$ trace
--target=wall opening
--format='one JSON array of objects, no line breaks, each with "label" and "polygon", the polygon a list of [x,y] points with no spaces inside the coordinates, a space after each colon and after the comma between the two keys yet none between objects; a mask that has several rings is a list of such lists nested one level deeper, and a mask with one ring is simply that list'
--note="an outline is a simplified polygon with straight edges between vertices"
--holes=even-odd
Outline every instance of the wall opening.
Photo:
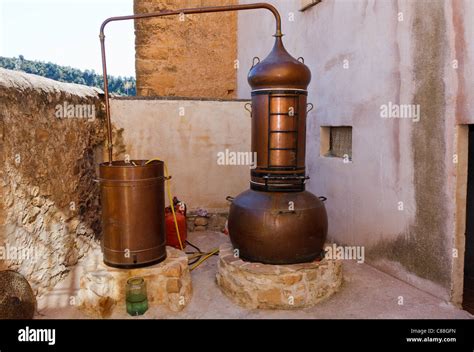
[{"label": "wall opening", "polygon": [[352,126],[321,126],[321,136],[320,155],[325,157],[329,157],[342,158],[346,161],[352,161]]},{"label": "wall opening", "polygon": [[468,140],[468,161],[467,186],[466,209],[466,220],[465,241],[464,264],[464,277],[463,300],[463,308],[473,314],[474,314],[474,125],[469,125]]}]

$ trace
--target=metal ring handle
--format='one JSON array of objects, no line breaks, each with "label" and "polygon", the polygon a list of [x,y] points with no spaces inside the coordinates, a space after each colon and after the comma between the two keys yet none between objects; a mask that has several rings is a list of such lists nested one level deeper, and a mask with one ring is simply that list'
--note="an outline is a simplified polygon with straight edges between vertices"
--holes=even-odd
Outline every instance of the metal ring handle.
[{"label": "metal ring handle", "polygon": [[[255,56],[252,61],[252,68],[258,64],[260,63],[260,58],[256,56]],[[256,64],[255,61],[255,60],[257,60]]]},{"label": "metal ring handle", "polygon": [[244,109],[248,112],[249,112],[251,118],[252,116],[252,105],[251,103],[248,103],[244,104]]},{"label": "metal ring handle", "polygon": [[[307,109],[306,113],[308,113],[314,109],[314,105],[311,103],[307,103]],[[309,110],[308,108],[309,106]]]},{"label": "metal ring handle", "polygon": [[327,199],[327,197],[323,196],[319,196],[318,198],[323,202],[325,202]]},{"label": "metal ring handle", "polygon": [[303,57],[298,57],[298,59],[297,60],[304,64],[304,62],[305,62]]}]

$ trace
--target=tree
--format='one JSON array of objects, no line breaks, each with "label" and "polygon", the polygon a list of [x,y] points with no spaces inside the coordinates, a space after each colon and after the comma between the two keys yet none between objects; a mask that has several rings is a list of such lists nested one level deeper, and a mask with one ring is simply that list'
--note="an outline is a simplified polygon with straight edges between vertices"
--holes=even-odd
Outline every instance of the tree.
[{"label": "tree", "polygon": [[[20,71],[38,75],[59,81],[73,83],[81,84],[93,87],[103,88],[103,76],[95,73],[94,70],[86,70],[84,71],[66,66],[62,66],[48,62],[49,63],[33,60],[26,60],[23,55],[19,55],[18,58],[12,58],[0,57],[0,66],[7,69]],[[109,76],[109,92],[113,94],[122,95],[128,95],[132,96],[136,95],[136,81],[134,77]]]}]

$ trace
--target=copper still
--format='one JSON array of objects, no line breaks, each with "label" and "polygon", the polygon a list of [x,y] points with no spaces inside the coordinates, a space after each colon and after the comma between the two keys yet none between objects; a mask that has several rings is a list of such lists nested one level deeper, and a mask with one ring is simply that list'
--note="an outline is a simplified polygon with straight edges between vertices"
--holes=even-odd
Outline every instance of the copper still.
[{"label": "copper still", "polygon": [[127,268],[145,266],[160,262],[166,258],[164,208],[165,210],[164,193],[163,161],[156,161],[148,164],[145,160],[113,161],[112,131],[105,46],[105,26],[111,22],[129,20],[139,20],[156,17],[231,11],[264,9],[270,11],[276,19],[276,34],[281,34],[281,21],[279,13],[273,6],[263,3],[249,4],[168,10],[157,12],[107,18],[102,24],[99,36],[100,40],[104,83],[105,108],[106,112],[108,161],[99,165],[101,194],[103,238],[102,245],[105,264],[116,267]]},{"label": "copper still", "polygon": [[307,87],[311,78],[310,70],[300,61],[293,58],[285,49],[282,42],[281,17],[274,6],[264,3],[182,9],[107,18],[101,25],[100,34],[106,113],[107,120],[108,162],[100,165],[104,260],[106,264],[119,267],[132,267],[152,264],[165,259],[163,179],[162,162],[145,165],[144,160],[129,164],[122,161],[113,161],[112,128],[109,99],[105,47],[105,26],[113,21],[136,20],[165,16],[262,9],[270,11],[276,20],[275,47],[267,58],[253,66],[249,74],[249,82],[252,88],[252,151],[257,153],[257,166],[251,173],[250,189],[234,199],[230,208],[229,225],[230,238],[241,258],[265,263],[282,264],[310,261],[320,256],[327,232],[327,215],[322,201],[305,190],[305,148]]},{"label": "copper still", "polygon": [[307,87],[311,79],[311,74],[303,59],[295,59],[285,49],[282,42],[282,35],[277,33],[273,49],[265,60],[257,62],[251,69],[248,75],[248,81],[252,89],[251,118],[251,151],[257,153],[256,167],[251,172],[250,190],[245,191],[232,200],[228,222],[229,234],[233,245],[241,259],[271,264],[288,264],[306,262],[322,257],[324,243],[326,239],[328,224],[326,211],[323,203],[324,197],[319,198],[305,190],[305,182],[308,178],[305,173],[306,120],[307,110]]}]

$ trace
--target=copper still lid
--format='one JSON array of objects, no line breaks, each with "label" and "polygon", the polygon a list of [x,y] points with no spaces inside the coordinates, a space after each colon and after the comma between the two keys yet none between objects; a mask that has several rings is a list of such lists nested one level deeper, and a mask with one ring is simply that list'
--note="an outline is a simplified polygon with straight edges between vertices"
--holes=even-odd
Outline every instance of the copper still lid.
[{"label": "copper still lid", "polygon": [[311,80],[311,73],[309,69],[304,63],[303,58],[296,59],[289,54],[283,45],[281,36],[276,36],[274,47],[268,56],[262,61],[253,66],[249,72],[248,77],[248,81],[252,90],[273,89],[297,89],[306,90]]}]

